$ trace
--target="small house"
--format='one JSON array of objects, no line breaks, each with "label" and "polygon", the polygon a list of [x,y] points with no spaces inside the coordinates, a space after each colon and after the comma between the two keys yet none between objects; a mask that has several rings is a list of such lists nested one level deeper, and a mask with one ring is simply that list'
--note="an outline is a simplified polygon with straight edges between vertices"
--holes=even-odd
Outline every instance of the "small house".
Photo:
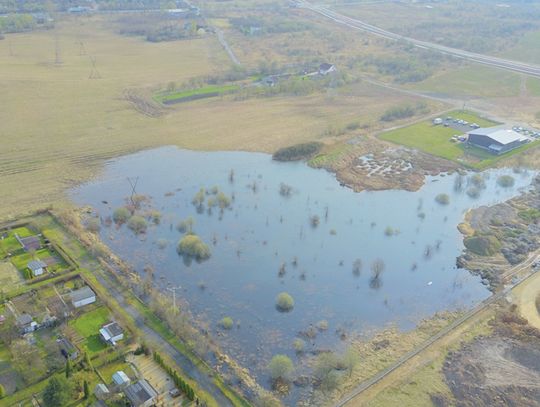
[{"label": "small house", "polygon": [[127,376],[125,372],[121,371],[117,371],[112,375],[112,379],[117,388],[122,389],[130,385],[131,381],[129,377]]},{"label": "small house", "polygon": [[324,76],[336,71],[337,70],[334,64],[324,63],[319,66],[319,71],[318,69],[319,74]]},{"label": "small house", "polygon": [[27,265],[28,269],[31,271],[32,275],[36,277],[44,274],[45,270],[46,272],[47,265],[46,263],[38,259],[36,260],[30,261]]},{"label": "small house", "polygon": [[98,400],[102,400],[106,399],[110,396],[110,392],[106,385],[102,383],[98,383],[95,387],[94,389],[94,393],[96,397]]},{"label": "small house", "polygon": [[84,286],[86,287],[81,288],[70,293],[71,300],[74,307],[77,308],[96,302],[96,296],[92,289],[88,286]]},{"label": "small house", "polygon": [[23,313],[16,319],[16,323],[19,328],[23,334],[26,334],[34,331],[38,328],[38,324],[35,322],[30,314]]},{"label": "small house", "polygon": [[122,328],[115,322],[111,322],[103,326],[99,331],[100,335],[104,341],[114,346],[115,346],[118,341],[122,340],[124,336]]},{"label": "small house", "polygon": [[142,379],[137,382],[127,387],[124,391],[125,394],[128,399],[133,407],[149,407],[154,405],[157,399],[158,393],[146,380]]},{"label": "small house", "polygon": [[439,125],[443,124],[443,119],[441,118],[436,118],[433,120],[433,124],[435,125]]}]

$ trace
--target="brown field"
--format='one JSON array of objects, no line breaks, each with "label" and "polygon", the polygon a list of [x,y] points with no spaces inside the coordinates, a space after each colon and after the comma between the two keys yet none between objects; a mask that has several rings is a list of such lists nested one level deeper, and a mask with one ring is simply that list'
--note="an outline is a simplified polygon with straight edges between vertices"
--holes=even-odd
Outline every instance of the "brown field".
[{"label": "brown field", "polygon": [[[217,73],[229,69],[230,63],[216,39],[210,35],[200,39],[153,44],[137,38],[120,36],[110,30],[105,17],[84,17],[59,21],[54,30],[12,35],[0,43],[0,89],[4,102],[1,110],[0,189],[3,198],[0,217],[7,217],[61,200],[66,188],[88,179],[97,173],[106,159],[137,150],[163,145],[176,145],[187,148],[210,150],[242,150],[271,152],[281,146],[320,138],[330,128],[345,126],[352,122],[371,126],[388,107],[407,102],[417,101],[415,97],[364,84],[351,86],[346,93],[338,91],[331,94],[315,94],[304,97],[279,97],[242,101],[227,99],[208,99],[169,108],[157,107],[158,113],[155,117],[140,113],[132,102],[141,94],[145,104],[153,105],[148,96],[152,89],[163,88],[170,80],[180,84],[191,78]],[[101,79],[89,79],[92,70],[91,55],[95,60]],[[55,64],[55,38],[57,38],[60,64]],[[131,95],[128,102],[125,91]]]}]

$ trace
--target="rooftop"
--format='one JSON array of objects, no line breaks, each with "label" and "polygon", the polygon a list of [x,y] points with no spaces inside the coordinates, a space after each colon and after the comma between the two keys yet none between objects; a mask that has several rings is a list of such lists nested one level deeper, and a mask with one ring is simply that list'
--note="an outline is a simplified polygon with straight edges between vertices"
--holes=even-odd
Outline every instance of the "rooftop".
[{"label": "rooftop", "polygon": [[475,135],[488,136],[493,140],[503,145],[509,144],[516,141],[524,141],[528,139],[513,130],[499,127],[493,127],[491,128],[480,128],[469,132],[469,135],[473,134]]},{"label": "rooftop", "polygon": [[80,301],[91,297],[95,297],[95,294],[92,289],[88,286],[85,286],[81,288],[70,293],[71,300],[74,302]]},{"label": "rooftop", "polygon": [[17,324],[22,325],[22,326],[30,324],[33,320],[32,316],[28,314],[21,314],[17,319]]},{"label": "rooftop", "polygon": [[27,265],[30,270],[34,271],[47,267],[47,264],[42,261],[38,259],[39,260],[34,260],[29,262],[28,265]]},{"label": "rooftop", "polygon": [[118,385],[120,385],[131,382],[130,381],[130,378],[122,371],[116,371],[112,376],[113,381]]},{"label": "rooftop", "polygon": [[141,405],[147,401],[157,396],[157,392],[153,388],[146,380],[143,379],[127,387],[124,391],[127,397],[134,406],[137,407]]},{"label": "rooftop", "polygon": [[109,335],[112,338],[117,336],[123,334],[123,331],[121,327],[115,322],[110,322],[102,327],[102,329],[106,331]]}]

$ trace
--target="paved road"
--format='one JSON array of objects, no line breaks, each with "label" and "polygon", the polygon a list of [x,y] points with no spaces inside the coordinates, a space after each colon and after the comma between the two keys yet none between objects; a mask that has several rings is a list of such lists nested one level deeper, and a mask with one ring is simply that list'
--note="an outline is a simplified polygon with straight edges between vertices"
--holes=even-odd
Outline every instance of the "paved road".
[{"label": "paved road", "polygon": [[94,273],[99,282],[119,304],[134,320],[138,328],[142,330],[145,336],[148,340],[159,344],[162,348],[162,352],[166,354],[176,362],[190,378],[197,382],[200,387],[208,393],[215,399],[219,406],[234,406],[231,402],[213,382],[213,378],[202,371],[188,358],[171,345],[157,332],[146,325],[144,318],[137,309],[126,302],[124,295],[114,284],[102,275],[103,271],[95,270]]},{"label": "paved road", "polygon": [[223,33],[221,29],[214,27],[217,37],[219,41],[227,53],[232,62],[237,65],[241,66],[241,64],[228,43],[225,38]]},{"label": "paved road", "polygon": [[536,65],[499,58],[458,49],[444,46],[439,44],[419,40],[393,33],[364,22],[338,13],[320,5],[315,5],[304,0],[297,0],[297,6],[313,11],[338,23],[351,28],[371,33],[388,39],[407,42],[419,48],[428,49],[433,50],[448,55],[486,65],[495,67],[536,77],[540,77],[540,66]]},{"label": "paved road", "polygon": [[[361,393],[380,381],[394,371],[437,341],[483,310],[488,306],[507,295],[511,290],[535,274],[534,271],[512,285],[498,293],[493,295],[443,329],[416,348],[407,353],[390,366],[369,379],[361,383],[340,401],[336,405],[336,407],[342,407],[361,395]],[[523,270],[531,265],[527,260],[519,269],[514,271],[513,274]]]}]

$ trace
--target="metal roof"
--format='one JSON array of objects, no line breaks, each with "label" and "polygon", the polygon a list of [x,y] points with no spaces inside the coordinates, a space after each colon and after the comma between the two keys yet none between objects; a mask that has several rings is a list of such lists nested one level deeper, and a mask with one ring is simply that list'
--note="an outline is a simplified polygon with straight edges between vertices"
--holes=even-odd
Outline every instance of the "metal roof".
[{"label": "metal roof", "polygon": [[528,139],[513,130],[499,127],[494,127],[492,128],[480,128],[469,132],[469,135],[473,135],[486,136],[496,142],[500,144],[505,145],[518,141],[523,141]]},{"label": "metal roof", "polygon": [[121,327],[115,322],[111,322],[111,323],[105,325],[101,328],[104,330],[108,333],[111,338],[113,338],[124,333]]},{"label": "metal roof", "polygon": [[122,371],[116,371],[112,376],[113,381],[118,385],[120,385],[131,382],[130,381],[130,378]]},{"label": "metal roof", "polygon": [[127,387],[124,391],[127,397],[135,407],[137,407],[143,404],[147,401],[157,396],[157,392],[153,388],[146,380],[143,379]]},{"label": "metal roof", "polygon": [[34,260],[29,262],[28,265],[27,265],[30,270],[34,271],[47,267],[47,264],[42,261],[38,259],[39,260]]},{"label": "metal roof", "polygon": [[95,294],[92,289],[88,286],[85,286],[81,288],[70,293],[70,295],[72,302],[76,302],[93,297],[95,297]]}]

